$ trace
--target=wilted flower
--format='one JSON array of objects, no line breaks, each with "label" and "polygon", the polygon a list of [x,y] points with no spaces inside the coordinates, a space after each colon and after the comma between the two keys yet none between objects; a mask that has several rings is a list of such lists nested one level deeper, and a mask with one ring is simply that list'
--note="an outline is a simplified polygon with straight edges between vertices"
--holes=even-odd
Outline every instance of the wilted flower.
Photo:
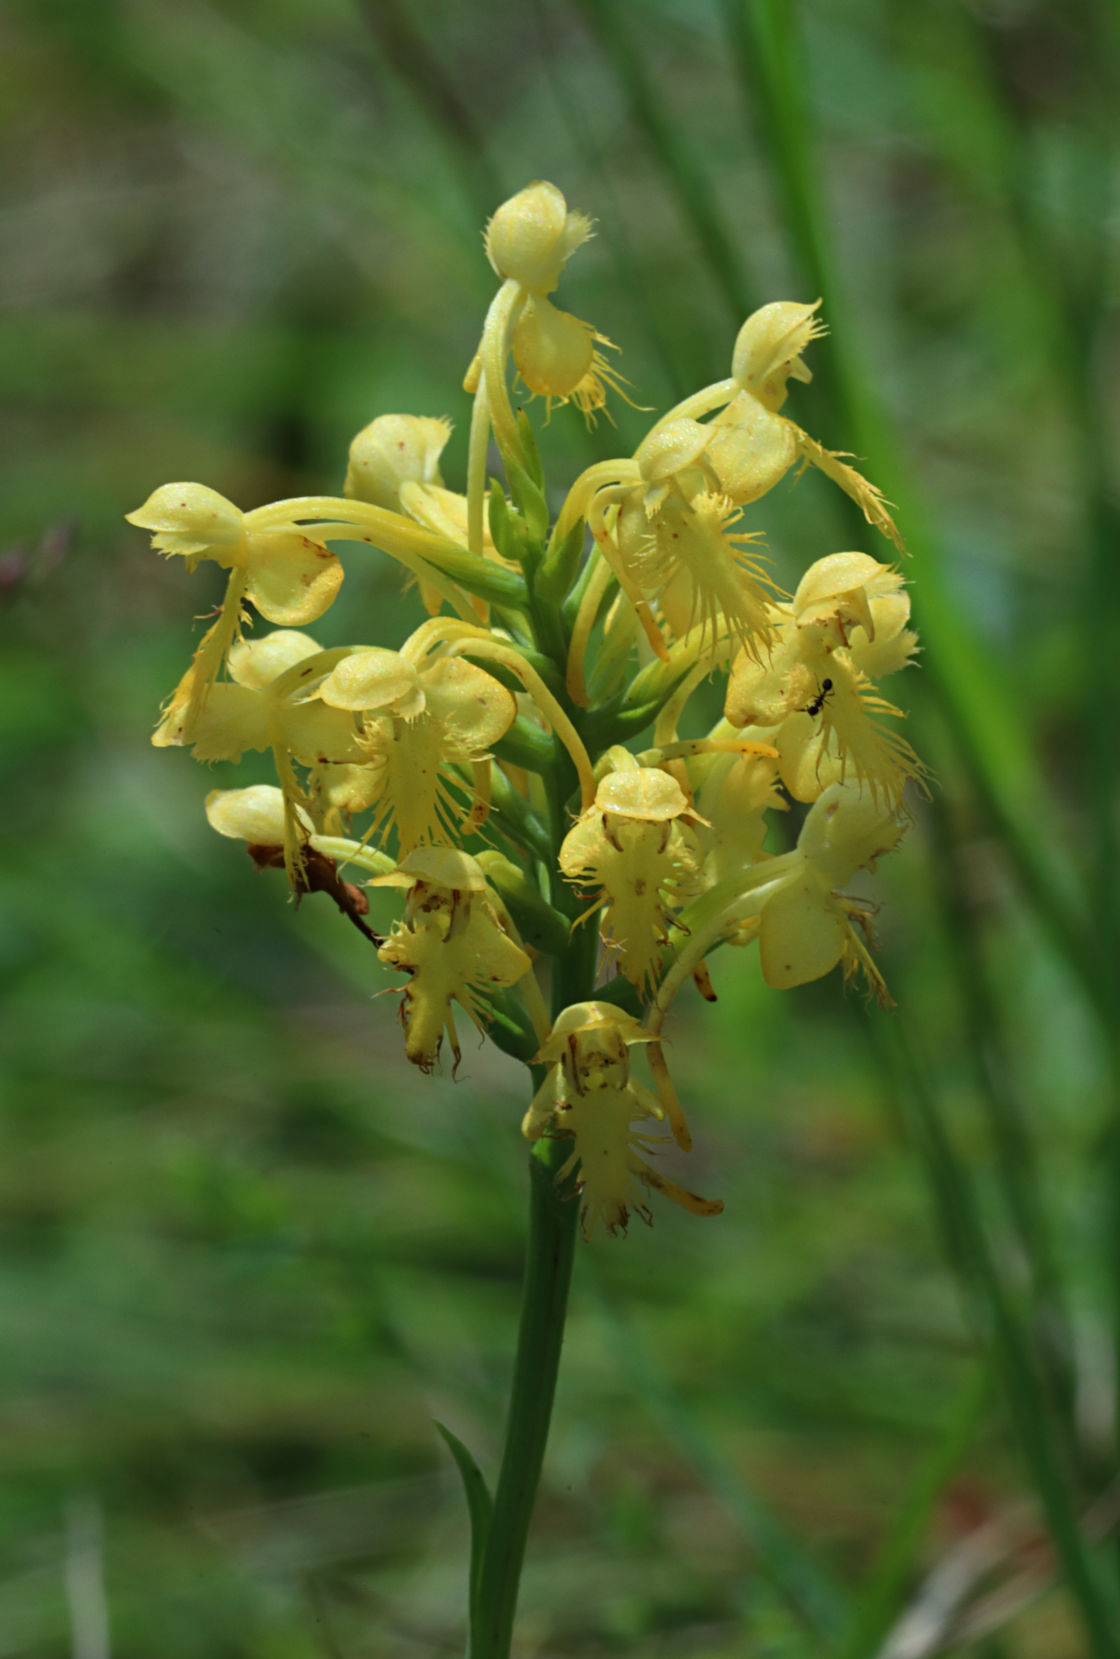
[{"label": "wilted flower", "polygon": [[451,1005],[457,1001],[481,1032],[486,1026],[486,990],[514,985],[530,970],[530,958],[503,930],[487,894],[485,876],[475,860],[454,849],[430,847],[411,852],[394,873],[374,878],[373,885],[403,888],[408,894],[403,922],[395,923],[389,938],[377,953],[382,961],[411,975],[402,993],[401,1018],[406,1033],[406,1057],[424,1071],[433,1070],[446,1032],[456,1068],[462,1058]]},{"label": "wilted flower", "polygon": [[647,1126],[665,1117],[657,1097],[631,1077],[629,1047],[653,1040],[638,1022],[609,1003],[590,1001],[567,1007],[556,1021],[536,1060],[551,1069],[526,1114],[522,1130],[531,1141],[547,1135],[573,1139],[573,1151],[556,1175],[558,1185],[576,1172],[584,1237],[590,1238],[601,1220],[609,1233],[625,1231],[631,1210],[648,1222],[651,1218],[644,1196],[650,1187],[697,1215],[712,1216],[722,1212],[723,1202],[703,1199],[658,1172],[644,1156],[656,1152],[659,1142],[649,1135]]}]

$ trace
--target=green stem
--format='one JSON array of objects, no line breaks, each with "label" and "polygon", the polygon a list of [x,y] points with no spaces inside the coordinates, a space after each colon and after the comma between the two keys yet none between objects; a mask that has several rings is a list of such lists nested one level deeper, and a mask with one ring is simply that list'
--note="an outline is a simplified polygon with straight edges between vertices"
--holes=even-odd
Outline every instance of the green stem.
[{"label": "green stem", "polygon": [[529,1228],[517,1350],[503,1455],[480,1580],[469,1659],[508,1659],[521,1571],[549,1429],[561,1351],[579,1205],[557,1191],[554,1173],[567,1155],[566,1143],[544,1139],[530,1157],[531,1186]]},{"label": "green stem", "polygon": [[[579,1208],[570,1181],[558,1189],[555,1175],[570,1154],[569,1142],[546,1137],[536,1144],[530,1157],[530,1210],[519,1328],[504,1447],[473,1613],[469,1659],[508,1659],[522,1567],[547,1442],[561,1354]],[[589,997],[594,979],[596,929],[584,927],[570,937],[566,951],[553,960],[552,1017],[569,1005]],[[562,801],[575,775],[565,756],[551,782],[552,831],[558,848],[564,820]],[[574,900],[565,887],[553,897],[570,913]],[[543,1082],[543,1069],[532,1068],[534,1090]]]}]

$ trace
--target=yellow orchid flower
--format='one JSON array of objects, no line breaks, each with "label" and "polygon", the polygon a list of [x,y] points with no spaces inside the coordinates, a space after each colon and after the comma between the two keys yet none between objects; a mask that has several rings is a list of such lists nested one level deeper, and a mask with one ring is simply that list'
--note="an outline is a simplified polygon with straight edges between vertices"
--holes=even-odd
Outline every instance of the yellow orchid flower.
[{"label": "yellow orchid flower", "polygon": [[306,799],[297,779],[293,762],[307,766],[359,760],[364,759],[353,718],[316,700],[315,682],[337,659],[339,652],[323,652],[311,636],[292,630],[278,630],[256,641],[237,641],[227,653],[232,683],[214,683],[207,701],[191,725],[185,709],[169,707],[152,740],[156,746],[190,746],[196,759],[238,761],[246,750],[271,750],[286,808],[285,866],[293,885],[298,885],[303,865],[297,816]]},{"label": "yellow orchid flower", "polygon": [[828,451],[793,421],[779,412],[786,401],[790,378],[806,383],[813,378],[802,355],[809,343],[826,331],[816,314],[821,302],[807,303],[780,301],[762,307],[745,320],[734,346],[731,377],[696,392],[663,417],[659,427],[681,417],[695,418],[716,409],[707,454],[718,475],[721,490],[740,507],[761,498],[798,462],[817,467],[855,501],[867,521],[903,551],[903,543],[881,492],[846,462],[841,453]]},{"label": "yellow orchid flower", "polygon": [[199,761],[239,760],[245,751],[280,748],[303,765],[364,759],[353,717],[318,701],[316,680],[336,662],[339,652],[325,652],[309,635],[293,630],[277,630],[257,640],[242,640],[231,647],[227,662],[232,681],[214,684],[207,704],[191,732],[180,714],[168,712],[152,738],[155,746],[189,746]]},{"label": "yellow orchid flower", "polygon": [[485,1028],[485,995],[487,988],[512,986],[531,969],[530,957],[504,930],[490,900],[484,873],[474,859],[449,847],[425,847],[411,852],[393,873],[377,877],[369,885],[405,888],[408,894],[405,914],[379,952],[380,960],[411,975],[402,993],[401,1017],[405,1032],[407,1058],[427,1073],[434,1069],[446,1031],[456,1069],[462,1058],[451,1005],[457,1001],[480,1031]]},{"label": "yellow orchid flower", "polygon": [[[352,440],[342,493],[283,500],[245,513],[203,484],[167,484],[131,515],[162,553],[218,563],[229,574],[224,602],[162,714],[153,742],[190,747],[201,761],[271,751],[279,784],[211,792],[206,812],[218,833],[243,841],[262,868],[285,864],[295,895],[323,889],[406,980],[400,997],[408,1060],[430,1072],[445,1044],[459,1065],[455,1004],[509,1054],[545,1071],[524,1127],[530,1139],[569,1137],[570,1149],[540,1148],[535,1163],[579,1184],[584,1232],[620,1230],[656,1189],[702,1215],[719,1209],[656,1175],[658,1124],[686,1151],[692,1140],[666,1064],[663,1027],[675,995],[689,980],[710,999],[709,952],[759,942],[764,978],[781,989],[861,966],[880,998],[887,994],[868,947],[871,906],[845,892],[852,874],[895,845],[908,818],[906,782],[928,780],[878,685],[916,655],[907,588],[896,568],[854,550],[816,559],[789,597],[774,584],[746,509],[798,465],[822,469],[901,547],[883,496],[839,455],[825,450],[787,414],[790,390],[809,380],[808,348],[823,332],[818,305],[781,301],[753,311],[737,334],[726,379],[698,390],[657,419],[630,455],[594,462],[576,479],[552,524],[552,494],[527,414],[514,410],[513,385],[595,415],[619,380],[606,361],[610,342],[554,302],[568,262],[593,231],[555,185],[537,180],[500,205],[485,229],[486,253],[498,281],[465,383],[473,397],[464,492],[443,476],[450,420],[396,413],[375,416]],[[332,546],[377,549],[408,572],[428,613],[408,638],[322,649],[299,627],[326,611],[343,577]],[[352,868],[403,894],[403,916],[382,939],[365,922],[366,892],[343,879]],[[605,1002],[585,1002],[604,963],[595,941],[644,1008],[642,1024]],[[768,851],[768,827],[795,800],[809,808],[793,850]],[[724,716],[713,724],[704,683],[725,677]],[[643,1044],[654,1092],[631,1077],[631,1048]],[[246,637],[254,609],[279,627],[265,638]],[[489,843],[477,861],[460,849],[475,835]],[[505,480],[489,478],[493,434]],[[553,962],[538,984],[532,952]]]},{"label": "yellow orchid flower", "polygon": [[530,1141],[549,1135],[573,1140],[573,1152],[556,1174],[558,1185],[576,1172],[583,1236],[590,1240],[601,1221],[610,1235],[626,1230],[631,1211],[649,1224],[652,1219],[645,1197],[650,1187],[696,1215],[711,1216],[721,1213],[723,1202],[703,1199],[658,1172],[647,1160],[666,1140],[649,1136],[646,1125],[662,1121],[664,1112],[655,1094],[631,1077],[629,1047],[654,1040],[645,1027],[610,1003],[591,1001],[567,1007],[555,1022],[535,1061],[550,1068],[523,1121],[523,1132]]},{"label": "yellow orchid flower", "polygon": [[770,890],[764,888],[759,916],[760,958],[764,980],[774,988],[787,989],[823,976],[842,961],[847,978],[861,966],[880,1002],[890,1003],[884,981],[853,924],[864,926],[868,907],[837,892],[862,867],[873,871],[877,858],[894,849],[905,830],[905,819],[876,799],[857,783],[832,784],[811,808],[799,837],[796,855]]},{"label": "yellow orchid flower", "polygon": [[774,647],[767,659],[742,653],[733,666],[724,710],[731,726],[774,729],[783,782],[797,800],[814,801],[829,784],[853,776],[897,804],[909,778],[926,788],[927,773],[909,743],[883,723],[883,717],[901,717],[901,711],[877,694],[863,664],[889,672],[905,665],[915,651],[915,637],[906,627],[910,604],[897,572],[860,553],[840,553],[818,560],[805,574],[790,605],[774,608]]},{"label": "yellow orchid flower", "polygon": [[[318,693],[327,706],[364,715],[361,745],[365,757],[376,769],[379,782],[373,829],[384,837],[395,827],[403,853],[427,842],[451,840],[456,824],[446,769],[455,765],[487,766],[491,747],[509,728],[517,714],[514,696],[483,669],[458,657],[439,657],[418,666],[405,649],[402,653],[376,647],[348,655],[324,680]],[[471,822],[479,823],[485,814],[486,794],[476,773],[476,803]]]},{"label": "yellow orchid flower", "polygon": [[334,554],[296,522],[256,524],[253,512],[244,513],[214,490],[197,483],[165,485],[155,491],[142,506],[126,516],[128,522],[154,531],[152,547],[166,555],[183,555],[192,570],[200,560],[212,560],[240,578],[242,595],[253,603],[267,620],[286,626],[311,622],[323,615],[333,601],[343,580],[342,566]]},{"label": "yellow orchid flower", "polygon": [[694,810],[676,779],[658,768],[639,768],[634,761],[631,767],[609,773],[599,783],[594,803],[583,813],[560,847],[559,866],[571,883],[597,882],[589,915],[603,908],[601,930],[604,943],[617,953],[620,971],[639,988],[652,981],[674,914],[698,868],[698,856],[688,817]]},{"label": "yellow orchid flower", "polygon": [[605,405],[607,386],[618,387],[619,381],[596,347],[613,347],[592,326],[554,306],[547,296],[557,287],[566,261],[593,233],[590,219],[568,210],[564,195],[553,185],[538,180],[500,206],[486,227],[485,246],[491,265],[506,286],[506,300],[502,307],[517,370],[529,392],[563,403],[572,400],[589,419]]},{"label": "yellow orchid flower", "polygon": [[326,613],[343,581],[343,568],[334,553],[295,522],[259,524],[214,490],[195,482],[160,486],[136,511],[126,515],[127,521],[153,532],[152,547],[167,556],[182,555],[192,571],[201,560],[210,560],[231,571],[219,616],[200,642],[191,665],[168,701],[164,712],[182,719],[188,731],[197,719],[231,647],[242,631],[242,603],[247,598],[268,621],[287,626],[310,623]]}]

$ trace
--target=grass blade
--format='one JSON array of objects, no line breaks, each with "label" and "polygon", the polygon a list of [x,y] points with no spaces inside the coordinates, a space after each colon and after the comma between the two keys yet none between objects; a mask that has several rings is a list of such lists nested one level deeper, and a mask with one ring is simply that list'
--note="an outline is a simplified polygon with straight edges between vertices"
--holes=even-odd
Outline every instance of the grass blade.
[{"label": "grass blade", "polygon": [[1036,1374],[1028,1346],[1004,1290],[981,1223],[973,1189],[943,1123],[928,1080],[929,1070],[917,1053],[901,1016],[868,1021],[868,1030],[885,1073],[902,1108],[933,1190],[939,1220],[953,1256],[959,1261],[969,1295],[996,1364],[1020,1449],[1040,1502],[1071,1595],[1077,1606],[1094,1659],[1120,1659],[1120,1619],[1089,1552],[1050,1432],[1051,1409]]},{"label": "grass blade", "polygon": [[463,1484],[470,1522],[469,1600],[472,1628],[475,1621],[475,1608],[483,1558],[489,1531],[493,1505],[492,1497],[477,1462],[461,1440],[440,1421],[433,1419],[434,1425],[447,1446],[458,1468]]},{"label": "grass blade", "polygon": [[940,1435],[919,1468],[903,1504],[888,1530],[887,1541],[861,1595],[850,1632],[841,1648],[840,1659],[873,1659],[898,1613],[937,1498],[968,1447],[990,1393],[987,1371],[978,1371],[969,1378],[948,1412]]},{"label": "grass blade", "polygon": [[677,1448],[731,1514],[754,1551],[769,1582],[807,1626],[825,1638],[838,1639],[849,1618],[845,1595],[812,1554],[788,1531],[763,1500],[734,1475],[696,1417],[656,1363],[599,1272],[587,1277],[600,1303],[607,1331],[633,1384],[635,1396],[652,1408]]}]

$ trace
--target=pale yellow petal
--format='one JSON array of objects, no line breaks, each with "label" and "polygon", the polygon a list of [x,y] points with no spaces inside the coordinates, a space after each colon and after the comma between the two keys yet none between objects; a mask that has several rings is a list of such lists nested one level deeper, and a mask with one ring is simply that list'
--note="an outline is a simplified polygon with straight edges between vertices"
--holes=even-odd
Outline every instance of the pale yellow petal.
[{"label": "pale yellow petal", "polygon": [[421,680],[428,712],[439,722],[444,738],[444,757],[449,760],[466,760],[485,754],[509,728],[516,715],[516,703],[512,693],[478,666],[461,658],[441,658],[422,674]]},{"label": "pale yellow petal", "polygon": [[301,624],[313,621],[325,613],[337,594],[343,579],[343,569],[339,560],[327,547],[295,529],[254,530],[248,538],[246,595],[267,620],[280,624]]},{"label": "pale yellow petal", "polygon": [[228,659],[229,672],[238,685],[262,691],[283,674],[300,662],[320,652],[320,645],[308,635],[294,630],[277,630],[259,638],[239,640],[230,648]]},{"label": "pale yellow petal", "polygon": [[819,978],[831,971],[841,959],[847,936],[845,921],[827,890],[807,872],[801,879],[781,889],[768,900],[762,911],[759,940],[761,965],[764,979],[772,988],[790,988]]},{"label": "pale yellow petal", "polygon": [[341,709],[362,710],[390,709],[405,718],[414,718],[425,706],[416,669],[396,651],[377,647],[357,652],[343,660],[322,683],[319,694],[324,702]]},{"label": "pale yellow petal", "polygon": [[199,483],[175,483],[161,486],[137,509],[125,517],[129,523],[157,532],[153,543],[160,551],[170,554],[222,556],[220,562],[231,563],[243,540],[243,516],[238,508],[217,492]]},{"label": "pale yellow petal", "polygon": [[[285,840],[285,809],[283,793],[277,786],[260,784],[238,789],[220,789],[211,791],[205,798],[206,815],[212,827],[223,836],[243,840],[252,845],[281,847]],[[297,806],[296,811],[300,824],[309,832],[312,827],[311,820],[303,809]]]},{"label": "pale yellow petal", "polygon": [[[190,741],[194,757],[204,761],[219,760],[238,761],[245,750],[265,750],[271,746],[268,702],[260,693],[242,686],[222,682],[212,685],[205,705],[194,720]],[[152,740],[159,746],[183,744],[182,728],[185,711],[169,715]]]},{"label": "pale yellow petal", "polygon": [[316,699],[285,708],[278,719],[285,744],[294,759],[304,765],[313,765],[361,761],[365,756],[351,713],[331,707]]}]

